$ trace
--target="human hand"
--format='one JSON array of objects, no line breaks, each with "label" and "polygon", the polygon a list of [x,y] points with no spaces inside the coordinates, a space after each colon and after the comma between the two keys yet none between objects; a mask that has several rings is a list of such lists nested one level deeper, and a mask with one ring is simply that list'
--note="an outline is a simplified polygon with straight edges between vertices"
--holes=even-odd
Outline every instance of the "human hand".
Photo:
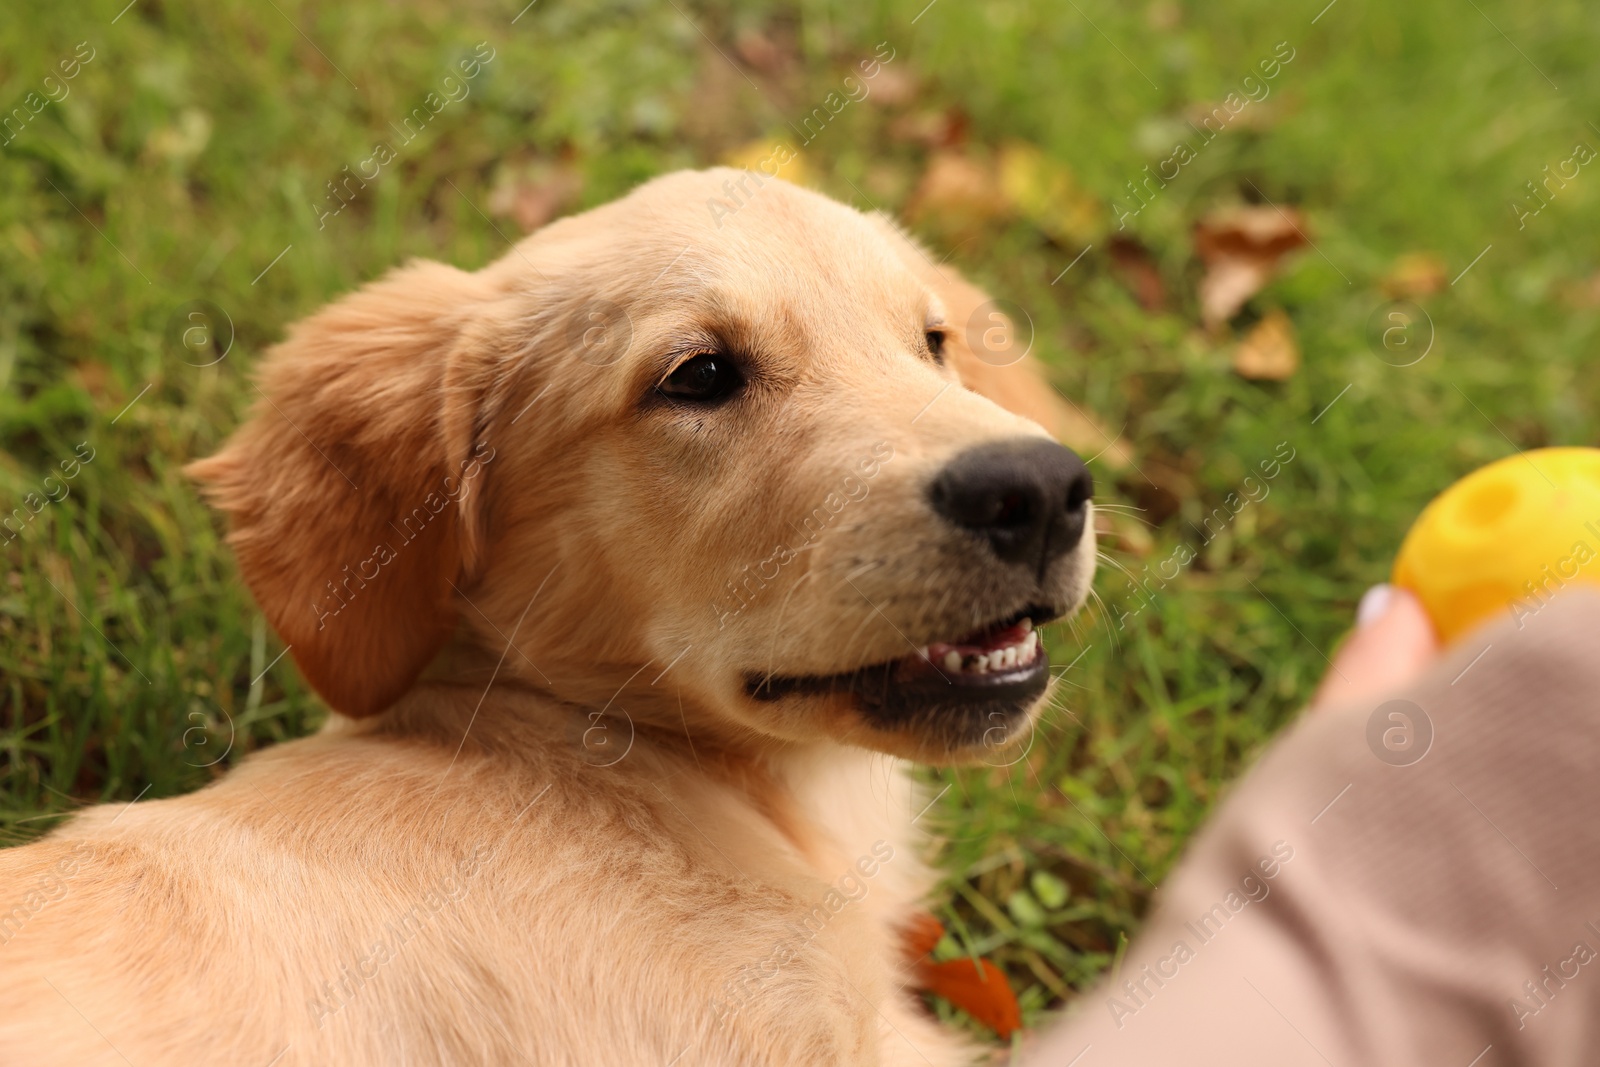
[{"label": "human hand", "polygon": [[1432,624],[1418,600],[1406,590],[1390,585],[1377,585],[1367,591],[1358,605],[1356,628],[1335,654],[1330,668],[1310,705],[1313,709],[1372,698],[1394,692],[1409,683],[1437,658],[1440,646]]}]

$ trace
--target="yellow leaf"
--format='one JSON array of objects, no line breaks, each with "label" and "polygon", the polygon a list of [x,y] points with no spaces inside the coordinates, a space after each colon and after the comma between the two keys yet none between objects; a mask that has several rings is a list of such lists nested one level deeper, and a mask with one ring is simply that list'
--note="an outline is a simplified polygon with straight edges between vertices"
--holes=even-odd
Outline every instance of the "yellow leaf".
[{"label": "yellow leaf", "polygon": [[1015,208],[1049,237],[1066,244],[1082,244],[1093,240],[1102,229],[1105,217],[1098,203],[1079,186],[1071,170],[1065,165],[1048,158],[1037,146],[1014,140],[1001,147],[998,160],[998,177],[1002,193]]},{"label": "yellow leaf", "polygon": [[810,181],[809,169],[800,153],[788,141],[761,139],[746,144],[725,154],[723,161],[726,165],[740,169],[748,169],[766,177],[777,177],[798,185],[805,185]]},{"label": "yellow leaf", "polygon": [[1248,333],[1235,350],[1233,358],[1233,370],[1246,379],[1282,381],[1290,377],[1299,369],[1300,356],[1291,321],[1283,311],[1274,308]]},{"label": "yellow leaf", "polygon": [[1381,284],[1386,294],[1396,299],[1434,294],[1444,290],[1447,278],[1447,268],[1442,258],[1435,253],[1407,253],[1398,257],[1390,270],[1383,278]]}]

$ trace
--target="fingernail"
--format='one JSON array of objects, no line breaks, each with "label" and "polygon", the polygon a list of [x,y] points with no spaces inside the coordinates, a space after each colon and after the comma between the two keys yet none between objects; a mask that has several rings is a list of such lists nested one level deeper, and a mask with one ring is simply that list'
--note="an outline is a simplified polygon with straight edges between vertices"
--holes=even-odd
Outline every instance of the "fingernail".
[{"label": "fingernail", "polygon": [[1368,589],[1360,599],[1356,614],[1356,629],[1364,629],[1382,617],[1388,610],[1394,600],[1394,588],[1386,584],[1378,584]]}]

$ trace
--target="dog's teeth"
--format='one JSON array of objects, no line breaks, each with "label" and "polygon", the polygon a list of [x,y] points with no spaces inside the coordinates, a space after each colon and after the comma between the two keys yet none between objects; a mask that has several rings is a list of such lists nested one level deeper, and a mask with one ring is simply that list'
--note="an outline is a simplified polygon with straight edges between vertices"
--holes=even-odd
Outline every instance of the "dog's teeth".
[{"label": "dog's teeth", "polygon": [[958,673],[962,668],[962,658],[960,653],[954,650],[949,650],[943,658],[943,666],[946,671],[952,673]]},{"label": "dog's teeth", "polygon": [[1021,621],[1020,626],[1025,634],[1033,632],[1033,623],[1031,618],[1026,617]]},{"label": "dog's teeth", "polygon": [[990,654],[989,659],[989,670],[996,672],[1003,670],[1005,666],[1003,651],[997,651]]},{"label": "dog's teeth", "polygon": [[988,667],[988,660],[987,656],[976,655],[966,657],[963,662],[963,670],[969,673],[975,673],[980,674],[987,673]]},{"label": "dog's teeth", "polygon": [[1015,646],[1005,648],[1003,655],[1003,667],[1008,668],[1016,666],[1018,658],[1018,648]]}]

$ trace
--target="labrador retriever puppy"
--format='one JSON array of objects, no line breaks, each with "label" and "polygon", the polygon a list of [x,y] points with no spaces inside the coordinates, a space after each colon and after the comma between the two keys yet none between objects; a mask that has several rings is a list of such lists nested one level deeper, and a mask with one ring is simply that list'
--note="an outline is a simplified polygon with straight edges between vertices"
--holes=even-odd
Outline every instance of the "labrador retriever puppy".
[{"label": "labrador retriever puppy", "polygon": [[1094,566],[1090,478],[1078,456],[1051,439],[1060,403],[978,293],[885,221],[751,171],[666,175],[612,204],[551,224],[475,274],[425,261],[404,267],[297,324],[260,366],[261,402],[220,453],[189,468],[228,520],[239,569],[303,675],[335,713],[315,736],[269,748],[194,795],[87,809],[44,840],[0,853],[0,1064],[23,1065],[673,1065],[964,1064],[981,1050],[932,1021],[911,991],[898,937],[931,884],[916,841],[925,804],[903,774],[904,760],[954,763],[988,757],[1029,730],[1051,680],[1037,628],[1082,606]]}]

